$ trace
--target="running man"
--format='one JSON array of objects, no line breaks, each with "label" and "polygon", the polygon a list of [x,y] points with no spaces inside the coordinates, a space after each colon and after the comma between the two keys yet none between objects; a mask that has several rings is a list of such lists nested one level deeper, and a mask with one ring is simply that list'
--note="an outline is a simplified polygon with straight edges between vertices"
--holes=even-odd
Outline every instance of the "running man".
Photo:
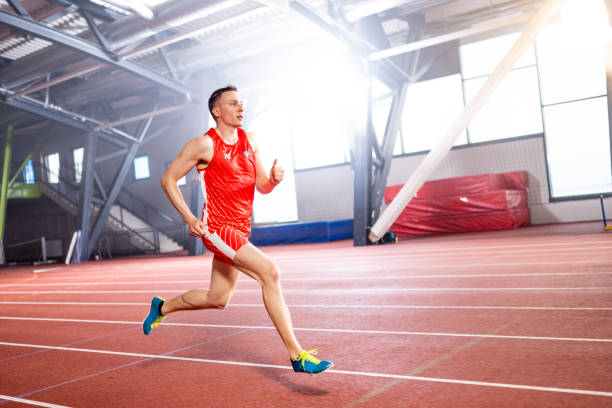
[{"label": "running man", "polygon": [[[248,241],[251,225],[252,206],[255,188],[262,194],[268,194],[283,180],[284,170],[275,160],[268,177],[263,166],[254,134],[241,129],[244,111],[241,99],[236,87],[228,86],[213,92],[208,101],[209,109],[217,124],[204,135],[190,140],[170,165],[161,180],[162,187],[171,202],[187,223],[192,236],[201,237],[205,246],[214,253],[209,289],[194,289],[167,301],[159,297],[153,298],[149,314],[142,324],[145,336],[170,313],[182,310],[192,310],[212,308],[224,309],[236,287],[239,271],[258,281],[262,288],[263,300],[268,313],[288,351],[294,371],[318,374],[333,366],[330,361],[321,361],[315,358],[316,350],[304,351],[294,335],[290,313],[284,299],[281,288],[279,268],[270,258]],[[185,202],[176,182],[196,166],[204,195],[202,220],[195,217]]]}]

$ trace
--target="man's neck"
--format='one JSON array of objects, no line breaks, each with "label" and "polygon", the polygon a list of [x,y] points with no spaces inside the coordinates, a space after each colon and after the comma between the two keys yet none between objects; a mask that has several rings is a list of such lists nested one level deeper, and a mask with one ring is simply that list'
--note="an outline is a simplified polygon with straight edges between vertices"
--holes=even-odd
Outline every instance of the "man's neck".
[{"label": "man's neck", "polygon": [[238,138],[237,132],[237,128],[235,127],[220,123],[217,123],[215,130],[225,143],[232,144],[236,142]]}]

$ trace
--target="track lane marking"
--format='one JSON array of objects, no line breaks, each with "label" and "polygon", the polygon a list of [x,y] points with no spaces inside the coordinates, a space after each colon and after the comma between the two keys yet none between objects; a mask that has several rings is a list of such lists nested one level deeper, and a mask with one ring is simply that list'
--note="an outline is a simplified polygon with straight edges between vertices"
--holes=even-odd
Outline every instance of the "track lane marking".
[{"label": "track lane marking", "polygon": [[[483,263],[473,264],[472,266],[478,267],[482,266],[486,267],[493,266],[515,266],[538,265],[574,264],[585,264],[612,263],[607,259],[602,259],[598,260],[561,261],[533,262],[518,262],[496,263]],[[429,265],[424,264],[418,265],[412,264],[410,265],[403,265],[402,268],[407,269],[421,269],[426,268],[430,269],[443,268],[455,268],[464,267],[466,264],[451,264]],[[133,274],[115,275],[114,278],[131,277],[137,276],[140,277],[147,277],[168,276],[170,273],[145,273],[137,275]],[[75,270],[75,276],[55,276],[44,278],[46,279],[61,280],[78,279],[82,273]],[[199,271],[197,272],[191,272],[173,273],[172,276],[200,276],[208,272]],[[88,269],[88,277],[95,278],[107,277],[107,274],[92,275]],[[294,274],[293,270],[284,273],[285,277],[289,274]],[[154,265],[150,265],[148,269],[155,269]],[[353,271],[354,267],[345,269]],[[130,268],[126,268],[128,271]]]},{"label": "track lane marking", "polygon": [[[486,334],[454,333],[434,332],[387,331],[375,330],[337,329],[313,328],[304,328],[294,327],[293,329],[297,331],[325,332],[332,333],[369,334],[394,335],[423,336],[460,337],[503,339],[535,340],[552,341],[566,341],[585,342],[612,343],[612,339],[584,338],[555,337],[502,335]],[[78,319],[56,318],[43,318],[0,316],[0,320],[35,321],[43,321],[73,323],[117,324],[132,325],[142,325],[142,321],[125,321],[103,320]],[[168,322],[162,325],[167,326],[194,327],[217,328],[246,329],[253,329],[276,330],[274,327],[250,326],[246,325],[232,325],[212,324],[190,323],[176,323]]]},{"label": "track lane marking", "polygon": [[[503,310],[557,310],[588,311],[611,311],[612,307],[567,307],[511,306],[464,306],[442,305],[370,305],[348,304],[288,304],[290,308],[296,307],[313,308],[322,308],[326,309],[333,308],[360,308],[383,309],[480,309]],[[102,306],[150,306],[150,302],[49,302],[42,301],[38,302],[17,301],[0,301],[0,304],[15,305],[79,305]],[[264,307],[264,303],[256,304],[237,303],[235,304],[229,304],[227,308],[236,307]]]},{"label": "track lane marking", "polygon": [[[612,392],[563,388],[488,382],[454,379],[390,374],[330,369],[326,373],[360,376],[432,382],[458,384],[528,390],[565,393],[576,394],[612,397]],[[235,361],[216,360],[162,355],[157,355],[138,353],[133,353],[104,350],[78,348],[60,347],[41,345],[1,342],[0,345],[12,347],[21,347],[40,348],[67,351],[83,352],[112,355],[119,355],[133,357],[138,357],[202,363],[230,365],[248,367],[257,367],[287,370],[291,370],[291,367],[270,364],[254,363]]]},{"label": "track lane marking", "polygon": [[[283,278],[282,282],[323,281],[344,281],[357,280],[361,281],[368,280],[393,280],[449,278],[453,279],[472,278],[483,278],[526,277],[539,277],[546,276],[557,277],[559,276],[612,275],[612,271],[605,271],[603,272],[566,272],[518,273],[484,274],[446,274],[414,275],[382,276],[349,276],[327,277],[291,278]],[[210,280],[158,280],[154,281],[102,281],[80,282],[68,282],[34,283],[30,284],[18,282],[20,283],[0,284],[0,287],[42,287],[65,286],[85,286],[108,285],[132,285],[155,284],[171,284],[194,283],[210,283]],[[255,280],[245,280],[240,283],[249,283],[258,284]]]},{"label": "track lane marking", "polygon": [[[473,288],[467,287],[445,288],[434,287],[430,288],[419,287],[409,288],[359,288],[337,289],[284,289],[283,293],[304,294],[365,294],[388,293],[421,292],[427,292],[474,291],[478,292],[491,291],[569,291],[592,290],[611,290],[612,286],[596,286],[594,287],[493,287]],[[154,294],[162,292],[171,293],[183,293],[189,290],[184,288],[178,289],[152,288],[153,289],[135,290],[116,290],[82,291],[78,290],[38,291],[0,291],[0,294],[114,294],[145,293]],[[233,293],[261,293],[261,289],[236,289]]]},{"label": "track lane marking", "polygon": [[25,404],[45,407],[52,408],[71,408],[66,406],[53,404],[37,401],[26,399],[4,395],[0,395],[0,400],[3,400],[17,402]]}]

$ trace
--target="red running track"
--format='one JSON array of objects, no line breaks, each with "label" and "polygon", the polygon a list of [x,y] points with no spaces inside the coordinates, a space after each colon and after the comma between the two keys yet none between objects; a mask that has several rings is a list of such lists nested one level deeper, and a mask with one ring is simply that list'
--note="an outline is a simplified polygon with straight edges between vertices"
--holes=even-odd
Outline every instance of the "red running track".
[{"label": "red running track", "polygon": [[320,357],[336,362],[332,371],[316,377],[292,373],[284,348],[265,311],[257,283],[243,276],[228,309],[182,312],[171,315],[149,336],[142,335],[141,324],[152,296],[173,297],[188,289],[208,286],[210,257],[141,257],[81,264],[6,268],[0,271],[0,408],[37,406],[108,407],[603,407],[612,406],[612,234],[602,232],[599,223],[582,223],[495,232],[449,235],[405,240],[395,245],[354,248],[350,241],[322,244],[282,246],[263,248],[281,267],[284,292],[292,313],[297,336],[305,348],[319,347]]}]

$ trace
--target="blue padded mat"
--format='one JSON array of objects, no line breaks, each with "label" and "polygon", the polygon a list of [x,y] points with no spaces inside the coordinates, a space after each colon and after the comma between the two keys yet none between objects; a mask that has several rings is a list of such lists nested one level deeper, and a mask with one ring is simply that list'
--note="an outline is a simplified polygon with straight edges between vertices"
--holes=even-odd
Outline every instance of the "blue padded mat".
[{"label": "blue padded mat", "polygon": [[298,243],[304,243],[327,242],[344,239],[348,239],[353,237],[353,219],[342,220],[304,223],[294,223],[288,224],[256,227],[252,228],[251,234],[249,240],[255,245],[268,245]]}]

